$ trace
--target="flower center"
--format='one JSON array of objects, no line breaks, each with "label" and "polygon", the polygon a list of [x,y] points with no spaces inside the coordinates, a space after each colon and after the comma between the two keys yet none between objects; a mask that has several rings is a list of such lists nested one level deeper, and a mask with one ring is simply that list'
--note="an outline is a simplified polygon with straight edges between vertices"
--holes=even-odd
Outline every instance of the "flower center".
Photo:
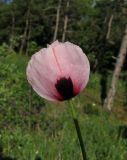
[{"label": "flower center", "polygon": [[60,95],[62,96],[63,100],[67,100],[75,96],[73,90],[73,83],[70,77],[68,79],[64,77],[58,80],[57,81],[55,85],[56,88]]}]

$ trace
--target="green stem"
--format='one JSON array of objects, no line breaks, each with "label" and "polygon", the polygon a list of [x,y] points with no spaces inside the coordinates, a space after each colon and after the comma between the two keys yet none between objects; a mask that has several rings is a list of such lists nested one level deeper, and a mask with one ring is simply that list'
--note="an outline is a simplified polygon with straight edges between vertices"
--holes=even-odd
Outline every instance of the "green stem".
[{"label": "green stem", "polygon": [[81,132],[78,121],[76,112],[74,108],[74,106],[72,100],[70,102],[70,106],[69,107],[71,112],[75,127],[77,134],[81,149],[82,152],[83,160],[87,160],[85,148],[83,141],[82,135]]}]

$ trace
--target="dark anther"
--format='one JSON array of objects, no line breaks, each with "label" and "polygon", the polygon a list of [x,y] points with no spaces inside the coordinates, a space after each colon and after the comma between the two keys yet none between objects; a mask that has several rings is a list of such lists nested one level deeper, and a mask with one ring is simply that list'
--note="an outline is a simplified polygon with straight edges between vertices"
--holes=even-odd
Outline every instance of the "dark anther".
[{"label": "dark anther", "polygon": [[73,88],[73,84],[71,79],[70,76],[67,80],[67,78],[62,78],[58,80],[57,81],[55,85],[56,88],[60,95],[62,96],[63,100],[67,100],[73,97],[74,97]]}]

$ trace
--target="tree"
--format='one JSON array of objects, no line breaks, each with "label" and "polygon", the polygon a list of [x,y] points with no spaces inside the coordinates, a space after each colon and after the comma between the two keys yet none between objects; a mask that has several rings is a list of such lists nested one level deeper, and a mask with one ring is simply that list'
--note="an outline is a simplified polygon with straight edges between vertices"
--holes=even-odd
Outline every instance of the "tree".
[{"label": "tree", "polygon": [[26,44],[27,39],[28,35],[29,27],[29,23],[30,19],[29,21],[30,17],[29,19],[30,15],[30,4],[31,6],[30,2],[31,4],[31,0],[28,4],[28,7],[26,13],[26,17],[24,30],[21,43],[19,51],[19,53],[20,55],[23,51],[23,49]]},{"label": "tree", "polygon": [[66,11],[64,21],[64,27],[62,37],[62,42],[66,41],[65,40],[66,33],[67,31],[68,17],[68,13],[70,2],[70,0],[67,0],[66,9]]},{"label": "tree", "polygon": [[57,9],[56,19],[56,23],[55,28],[53,39],[53,41],[55,41],[57,37],[59,25],[60,14],[61,4],[62,1],[60,0],[59,1]]},{"label": "tree", "polygon": [[107,97],[105,101],[105,105],[108,110],[111,110],[112,109],[113,101],[116,91],[117,80],[118,80],[123,64],[127,53],[127,24],[125,28],[125,34],[124,32],[123,38],[121,44],[120,50],[118,55],[115,67],[112,78],[111,85],[109,91],[107,95]]}]

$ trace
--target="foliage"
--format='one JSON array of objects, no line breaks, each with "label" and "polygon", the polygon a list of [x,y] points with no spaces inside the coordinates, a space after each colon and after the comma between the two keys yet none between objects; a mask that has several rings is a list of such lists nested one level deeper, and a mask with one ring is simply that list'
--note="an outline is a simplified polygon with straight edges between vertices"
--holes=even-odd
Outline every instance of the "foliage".
[{"label": "foliage", "polygon": [[[2,61],[0,67],[1,72],[0,77],[0,109],[1,113],[3,113],[4,119],[1,116],[1,120],[0,125],[2,126],[5,122],[6,120],[6,128],[12,121],[13,123],[13,125],[23,123],[26,121],[26,125],[28,125],[29,121],[29,115],[34,113],[29,113],[32,112],[30,107],[33,107],[36,113],[39,107],[41,111],[41,106],[45,105],[44,104],[42,100],[36,95],[32,92],[30,87],[27,82],[26,77],[25,71],[26,65],[26,58],[20,55],[15,55],[17,54],[13,53],[9,55],[8,55],[2,59]],[[4,54],[6,50],[5,51],[5,46],[3,47],[1,47],[1,54],[5,55]],[[31,98],[29,94],[29,93],[31,90]],[[15,118],[14,116],[15,114]]]},{"label": "foliage", "polygon": [[[81,159],[81,155],[79,145],[76,134],[66,107],[64,103],[56,104],[46,102],[37,95],[35,93],[28,84],[26,77],[26,65],[31,55],[52,41],[56,23],[56,16],[58,4],[58,0],[28,0],[24,1],[20,0],[0,0],[0,31],[0,114],[0,159],[9,159],[9,158],[21,160],[38,160],[40,159],[53,160],[57,159],[62,160],[76,160]],[[85,91],[80,94],[75,104],[79,113],[79,120],[83,136],[87,151],[88,160],[123,160],[127,159],[127,139],[120,130],[121,125],[125,131],[127,122],[126,113],[127,115],[127,103],[126,98],[127,84],[126,79],[127,75],[125,71],[127,67],[127,63],[125,60],[124,69],[121,75],[118,84],[118,88],[115,99],[113,111],[116,114],[104,112],[101,105],[106,94],[106,90],[109,86],[111,79],[112,70],[118,54],[122,37],[126,22],[127,1],[123,0],[71,0],[70,3],[69,10],[66,12],[66,5],[67,1],[63,0],[62,1],[57,39],[61,40],[62,35],[65,15],[68,15],[68,21],[66,35],[66,39],[80,46],[88,56],[90,61],[92,73],[90,77],[90,81]],[[106,39],[111,15],[115,15],[114,16],[111,26],[111,32],[108,40]],[[23,46],[21,54],[20,51]]]},{"label": "foliage", "polygon": [[[78,144],[77,137],[74,131],[74,126],[73,126],[70,118],[66,112],[61,114],[56,117],[55,122],[55,126],[56,136],[51,128],[47,131],[43,130],[39,132],[34,131],[30,132],[27,130],[23,130],[19,127],[13,128],[13,131],[9,130],[7,131],[3,130],[0,134],[0,140],[2,145],[4,149],[3,151],[3,155],[7,155],[14,158],[22,160],[28,159],[35,160],[36,157],[40,157],[42,159],[53,160],[58,158],[64,160],[68,159],[73,160],[81,159],[80,149]],[[82,129],[84,140],[87,150],[88,159],[93,160],[117,160],[115,159],[121,160],[125,160],[127,143],[126,139],[118,138],[118,131],[119,123],[113,116],[107,115],[101,112],[99,116],[93,115],[93,117],[86,116],[86,118],[80,117],[80,124]],[[52,117],[48,117],[48,119],[53,126]],[[43,120],[43,125],[47,123],[46,119]],[[51,132],[49,137],[49,131]]]},{"label": "foliage", "polygon": [[[25,74],[26,63],[28,59],[27,57],[13,53],[8,54],[10,55],[3,56],[2,62],[0,66],[1,74],[0,79],[0,113],[1,111],[0,120],[0,125],[2,129],[0,132],[0,136],[1,152],[2,157],[9,157],[21,160],[29,159],[34,160],[40,157],[42,159],[53,160],[57,158],[62,159],[71,159],[75,160],[80,159],[81,155],[76,133],[74,131],[74,127],[72,123],[71,119],[68,113],[65,109],[65,104],[59,104],[58,109],[54,104],[47,103],[45,108],[45,103],[36,95],[32,91],[28,85]],[[124,160],[126,155],[126,151],[127,143],[126,139],[123,139],[121,135],[119,138],[119,126],[123,125],[115,117],[112,113],[111,115],[100,110],[98,105],[93,98],[92,102],[87,97],[84,102],[84,94],[78,97],[80,98],[81,108],[79,108],[80,116],[79,120],[82,130],[83,135],[87,150],[87,154],[90,160],[108,160],[110,156],[110,160]],[[93,97],[96,95],[95,99],[98,99],[99,85],[98,83],[100,78],[98,74],[94,74],[96,75],[91,75],[90,80],[86,93],[88,93]],[[5,53],[8,49],[7,45],[1,46],[1,55]],[[96,89],[96,94],[92,95],[93,91],[95,92]],[[83,106],[83,110],[80,110]],[[121,85],[118,86],[121,88]]]},{"label": "foliage", "polygon": [[[117,56],[126,22],[126,12],[127,8],[126,1],[112,0],[107,1],[105,0],[95,0],[97,1],[89,0],[75,0],[70,1],[69,11],[66,14],[66,1],[62,0],[62,4],[60,12],[60,17],[58,33],[58,38],[60,41],[63,33],[64,16],[67,14],[69,19],[67,27],[66,35],[66,39],[80,45],[89,57],[91,62],[91,69],[103,72],[103,68],[108,68],[108,70],[114,68],[113,64],[116,61],[112,58]],[[20,50],[22,45],[24,53],[31,55],[40,47],[44,46],[52,41],[55,28],[57,8],[59,2],[51,0],[44,1],[40,0],[34,0],[26,1],[22,4],[22,0],[14,0],[9,3],[0,2],[0,15],[1,23],[0,28],[1,32],[0,35],[0,44],[4,42],[8,43],[16,52]],[[107,33],[109,29],[108,27],[110,18],[113,14],[114,17],[111,26],[111,31],[108,41],[106,38]],[[31,45],[34,49],[31,49]]]}]

